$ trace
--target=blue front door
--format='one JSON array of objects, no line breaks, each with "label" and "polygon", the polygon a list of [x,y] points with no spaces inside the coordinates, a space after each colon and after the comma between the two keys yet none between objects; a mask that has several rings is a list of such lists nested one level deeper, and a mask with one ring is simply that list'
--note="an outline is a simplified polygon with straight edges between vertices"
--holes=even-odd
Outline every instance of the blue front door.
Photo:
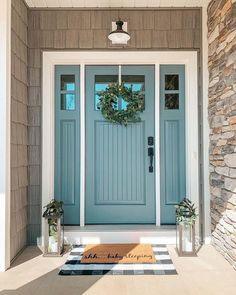
[{"label": "blue front door", "polygon": [[161,65],[160,68],[160,172],[161,204],[161,224],[173,224],[176,222],[175,215],[175,205],[179,203],[186,195],[186,157],[185,146],[186,142],[185,137],[185,65]]},{"label": "blue front door", "polygon": [[[86,209],[86,224],[104,224],[155,223],[155,173],[149,170],[151,156],[148,153],[148,148],[154,148],[154,143],[150,142],[154,136],[154,66],[127,66],[122,66],[122,80],[126,86],[131,87],[135,90],[140,90],[145,92],[145,109],[141,116],[141,122],[133,123],[129,123],[126,127],[106,121],[97,107],[98,99],[97,92],[103,90],[111,82],[118,82],[118,66],[86,66],[85,76],[86,82],[86,167],[86,195],[85,199]],[[119,105],[120,109],[125,108],[125,102],[121,101]]]}]

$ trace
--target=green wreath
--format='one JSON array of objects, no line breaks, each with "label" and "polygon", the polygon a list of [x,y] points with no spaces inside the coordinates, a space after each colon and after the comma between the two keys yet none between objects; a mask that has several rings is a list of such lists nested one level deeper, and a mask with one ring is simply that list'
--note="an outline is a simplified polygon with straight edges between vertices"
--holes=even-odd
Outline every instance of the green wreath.
[{"label": "green wreath", "polygon": [[[118,83],[109,84],[105,91],[102,91],[97,94],[99,97],[98,109],[101,109],[101,112],[105,119],[113,123],[116,123],[127,126],[128,122],[138,122],[141,120],[137,113],[143,112],[144,108],[144,97],[143,92],[139,91],[134,91],[130,88],[126,87],[123,83],[119,85]],[[118,100],[121,96],[127,103],[126,109],[121,110],[117,110]]]}]

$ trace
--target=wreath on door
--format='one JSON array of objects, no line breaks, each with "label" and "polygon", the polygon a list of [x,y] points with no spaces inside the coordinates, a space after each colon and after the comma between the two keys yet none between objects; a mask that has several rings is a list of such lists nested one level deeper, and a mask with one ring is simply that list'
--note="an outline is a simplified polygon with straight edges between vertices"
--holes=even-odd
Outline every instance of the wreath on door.
[{"label": "wreath on door", "polygon": [[[133,91],[132,88],[126,87],[123,82],[122,84],[117,83],[109,84],[105,91],[102,91],[98,93],[99,98],[98,109],[100,109],[102,114],[105,119],[111,122],[127,126],[128,122],[139,122],[140,120],[139,113],[143,112],[144,108],[144,96],[143,92],[139,91]],[[127,108],[120,110],[118,108],[118,101],[120,97],[127,102]]]}]

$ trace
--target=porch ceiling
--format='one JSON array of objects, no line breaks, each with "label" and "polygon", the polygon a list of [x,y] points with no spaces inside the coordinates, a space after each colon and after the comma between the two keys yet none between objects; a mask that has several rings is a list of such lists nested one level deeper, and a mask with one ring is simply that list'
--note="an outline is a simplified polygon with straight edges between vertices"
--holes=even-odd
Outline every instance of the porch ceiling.
[{"label": "porch ceiling", "polygon": [[25,0],[29,7],[36,8],[60,8],[64,7],[71,8],[77,7],[78,8],[84,8],[95,7],[100,8],[104,7],[108,8],[113,7],[201,7],[206,5],[210,0]]}]

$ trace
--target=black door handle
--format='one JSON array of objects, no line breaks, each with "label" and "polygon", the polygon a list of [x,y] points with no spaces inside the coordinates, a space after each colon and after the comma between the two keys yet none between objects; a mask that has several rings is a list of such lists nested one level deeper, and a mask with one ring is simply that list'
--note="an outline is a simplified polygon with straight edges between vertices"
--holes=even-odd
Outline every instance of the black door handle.
[{"label": "black door handle", "polygon": [[148,144],[149,146],[153,146],[154,144],[154,137],[153,136],[149,136],[148,139]]},{"label": "black door handle", "polygon": [[154,148],[153,147],[149,147],[148,150],[148,155],[150,158],[149,172],[152,173],[153,173],[153,166],[154,152]]}]

